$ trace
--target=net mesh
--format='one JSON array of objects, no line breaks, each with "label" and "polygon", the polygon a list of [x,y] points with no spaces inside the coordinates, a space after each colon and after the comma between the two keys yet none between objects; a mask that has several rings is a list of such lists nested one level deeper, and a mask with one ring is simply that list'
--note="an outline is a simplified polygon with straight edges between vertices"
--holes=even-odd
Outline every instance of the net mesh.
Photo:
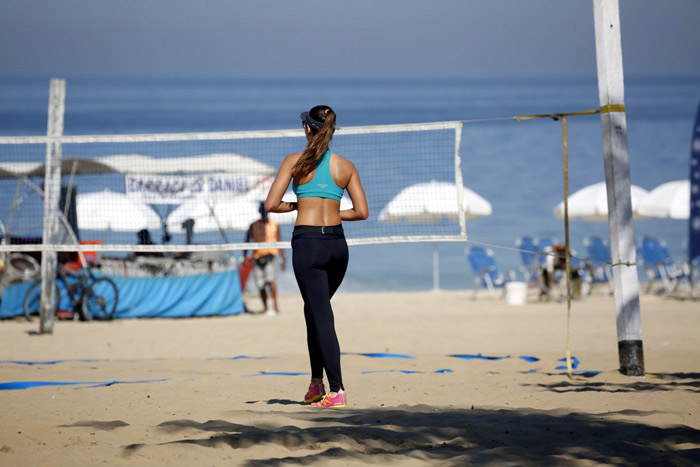
[{"label": "net mesh", "polygon": [[[61,136],[61,230],[50,244],[41,245],[44,210],[42,196],[47,137],[0,137],[0,217],[3,240],[0,251],[74,250],[77,242],[88,243],[77,249],[122,252],[194,252],[249,249],[263,244],[245,244],[245,235],[249,224],[259,218],[258,205],[264,200],[277,168],[287,154],[301,151],[306,145],[303,129],[245,132],[143,135]],[[461,194],[461,173],[458,149],[462,126],[459,122],[341,128],[336,133],[330,149],[355,163],[368,199],[370,216],[367,221],[345,223],[346,236],[350,245],[377,243],[466,239],[464,224],[457,212]],[[280,226],[284,243],[276,246],[288,246],[296,213],[271,216]],[[347,193],[340,209],[352,206]],[[284,200],[293,200],[290,186]]]}]

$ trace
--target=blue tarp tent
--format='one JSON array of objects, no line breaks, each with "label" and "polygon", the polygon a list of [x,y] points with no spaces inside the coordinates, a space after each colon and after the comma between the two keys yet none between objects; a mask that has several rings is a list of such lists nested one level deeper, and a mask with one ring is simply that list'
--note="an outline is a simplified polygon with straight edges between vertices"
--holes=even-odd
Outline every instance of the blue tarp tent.
[{"label": "blue tarp tent", "polygon": [[[114,318],[139,318],[146,317],[181,318],[199,316],[225,316],[245,312],[239,278],[236,269],[219,273],[185,276],[141,277],[107,276],[116,282],[119,293],[119,301]],[[24,297],[31,283],[25,282],[10,285],[4,289],[0,309],[0,318],[8,318],[23,315],[23,303]],[[61,308],[66,307],[70,305],[62,301]]]}]

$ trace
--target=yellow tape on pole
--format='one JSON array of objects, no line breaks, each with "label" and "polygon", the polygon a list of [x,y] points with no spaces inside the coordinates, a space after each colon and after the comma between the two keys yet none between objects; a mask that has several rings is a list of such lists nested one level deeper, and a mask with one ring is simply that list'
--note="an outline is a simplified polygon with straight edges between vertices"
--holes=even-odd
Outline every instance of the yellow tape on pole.
[{"label": "yellow tape on pole", "polygon": [[530,115],[516,116],[512,118],[516,120],[518,121],[525,120],[537,119],[546,118],[552,118],[556,119],[556,114],[537,114],[535,115]]},{"label": "yellow tape on pole", "polygon": [[587,110],[567,113],[547,114],[539,114],[516,116],[512,118],[518,121],[527,120],[549,118],[556,120],[560,120],[562,117],[575,116],[592,115],[604,113],[619,112],[625,112],[626,110],[624,104],[610,104],[601,107],[599,110]]},{"label": "yellow tape on pole", "polygon": [[586,111],[582,111],[567,113],[559,114],[564,117],[567,116],[574,116],[589,115],[593,115],[601,113],[601,110],[584,110]]},{"label": "yellow tape on pole", "polygon": [[621,112],[625,112],[626,110],[625,105],[623,104],[609,104],[601,107],[600,112],[601,113]]}]

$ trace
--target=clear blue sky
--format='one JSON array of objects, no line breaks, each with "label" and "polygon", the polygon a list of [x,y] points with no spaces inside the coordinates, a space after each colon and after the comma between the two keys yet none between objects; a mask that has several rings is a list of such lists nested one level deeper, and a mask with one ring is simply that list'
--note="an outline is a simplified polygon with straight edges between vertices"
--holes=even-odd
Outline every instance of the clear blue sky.
[{"label": "clear blue sky", "polygon": [[[586,73],[595,76],[595,59],[592,0],[164,0],[1,0],[0,5],[0,73],[80,76],[99,74],[140,75],[273,75],[320,74],[357,76],[408,75],[496,75],[506,73]],[[625,72],[631,73],[655,73],[678,72],[700,74],[700,0],[620,0]]]}]

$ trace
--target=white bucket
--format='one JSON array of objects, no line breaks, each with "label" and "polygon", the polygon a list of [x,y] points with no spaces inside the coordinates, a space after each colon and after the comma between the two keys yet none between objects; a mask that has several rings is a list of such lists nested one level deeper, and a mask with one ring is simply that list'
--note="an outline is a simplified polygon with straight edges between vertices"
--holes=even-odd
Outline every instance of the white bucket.
[{"label": "white bucket", "polygon": [[505,284],[506,298],[506,304],[513,306],[518,306],[526,304],[527,290],[527,284],[524,282],[508,282]]}]

